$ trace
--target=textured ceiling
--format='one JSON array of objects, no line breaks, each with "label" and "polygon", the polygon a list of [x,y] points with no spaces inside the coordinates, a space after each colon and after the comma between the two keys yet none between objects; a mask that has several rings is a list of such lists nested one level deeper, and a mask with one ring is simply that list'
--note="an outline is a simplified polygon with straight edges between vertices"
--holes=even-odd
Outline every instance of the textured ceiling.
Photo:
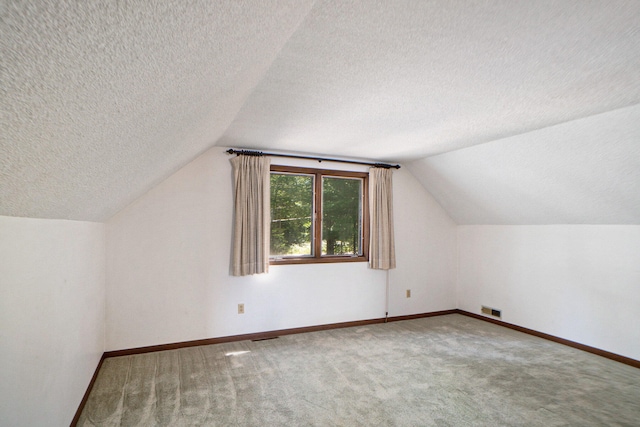
[{"label": "textured ceiling", "polygon": [[211,146],[226,129],[250,92],[259,81],[280,49],[308,12],[312,1],[290,0],[264,1],[132,1],[0,1],[0,126],[0,214],[4,215],[101,221],[105,220],[180,167]]},{"label": "textured ceiling", "polygon": [[[491,1],[447,0],[385,1],[298,0],[158,1],[36,1],[0,0],[0,215],[104,221],[212,145],[259,148],[394,161],[409,161],[471,146],[640,103],[640,4],[637,0]],[[426,164],[412,168],[417,175],[428,172]]]},{"label": "textured ceiling", "polygon": [[381,0],[359,2],[317,1],[306,19],[284,47],[263,79],[253,92],[221,140],[221,145],[317,152],[398,161],[422,157],[478,144],[610,110],[640,103],[640,1],[565,1],[480,1],[458,0],[424,1]]},{"label": "textured ceiling", "polygon": [[570,122],[480,145],[411,162],[406,165],[458,224],[640,224],[640,105],[638,105]]}]

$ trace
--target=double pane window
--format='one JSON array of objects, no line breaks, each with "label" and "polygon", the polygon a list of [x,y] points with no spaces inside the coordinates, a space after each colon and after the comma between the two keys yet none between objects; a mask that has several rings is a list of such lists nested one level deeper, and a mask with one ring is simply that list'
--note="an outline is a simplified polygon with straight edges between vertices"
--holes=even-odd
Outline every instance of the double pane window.
[{"label": "double pane window", "polygon": [[368,173],[348,172],[276,166],[271,167],[271,255],[272,263],[301,263],[326,262],[367,261],[368,240],[367,181]]}]

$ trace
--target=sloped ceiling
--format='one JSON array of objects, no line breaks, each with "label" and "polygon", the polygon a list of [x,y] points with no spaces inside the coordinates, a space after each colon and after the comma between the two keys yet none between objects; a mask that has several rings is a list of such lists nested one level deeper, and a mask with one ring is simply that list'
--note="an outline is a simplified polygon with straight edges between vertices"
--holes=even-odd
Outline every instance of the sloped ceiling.
[{"label": "sloped ceiling", "polygon": [[[460,223],[545,223],[549,222],[640,223],[632,180],[636,178],[623,154],[608,157],[602,141],[591,140],[580,148],[582,120],[614,120],[623,140],[610,142],[629,156],[638,155],[635,144],[624,135],[638,135],[633,106],[640,103],[640,1],[470,1],[466,0],[364,1],[317,0],[150,2],[5,1],[0,2],[0,108],[0,215],[103,221],[203,151],[215,145],[267,149],[405,162]],[[552,145],[536,145],[543,130],[565,122],[577,137],[561,139],[589,161],[569,166],[580,177],[604,155],[610,173],[596,192],[562,208],[524,216],[537,208],[530,177],[518,173],[518,153],[528,152],[541,163],[554,153]],[[503,204],[487,186],[465,187],[458,171],[476,169],[479,175],[490,165],[514,167],[495,179],[509,179],[518,209]],[[586,199],[609,195],[598,203],[613,203],[616,215],[592,207],[588,216],[577,215]],[[544,189],[553,200],[566,200],[574,186],[562,182]],[[526,174],[548,177],[549,169],[532,161]],[[491,163],[493,143],[505,150],[501,164]],[[488,192],[471,201],[468,196],[472,191]],[[470,206],[479,208],[474,217],[463,212]],[[461,154],[476,149],[472,162]],[[561,152],[557,162],[572,161]],[[555,174],[553,179],[566,180],[572,177]]]},{"label": "sloped ceiling", "polygon": [[105,220],[215,143],[229,125],[251,91],[260,80],[281,48],[306,15],[313,2],[306,0],[242,1],[75,1],[0,1],[0,70],[2,115],[0,119],[0,215],[101,221]]},{"label": "sloped ceiling", "polygon": [[317,1],[304,22],[283,48],[265,76],[252,93],[221,140],[224,145],[289,150],[319,151],[348,156],[361,156],[399,161],[423,157],[466,147],[630,105],[640,103],[640,3],[632,1],[484,1],[454,0],[430,1],[382,1],[357,2]]},{"label": "sloped ceiling", "polygon": [[640,105],[629,107],[464,149],[411,162],[406,165],[458,224],[640,224]]}]

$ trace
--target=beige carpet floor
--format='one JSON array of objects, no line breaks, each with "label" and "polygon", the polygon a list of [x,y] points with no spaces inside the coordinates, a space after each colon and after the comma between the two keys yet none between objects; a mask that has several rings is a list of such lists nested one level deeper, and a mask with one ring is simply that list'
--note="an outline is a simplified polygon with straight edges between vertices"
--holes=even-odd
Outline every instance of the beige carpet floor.
[{"label": "beige carpet floor", "polygon": [[80,426],[581,426],[640,426],[640,370],[617,362],[461,315],[453,315],[286,336],[266,341],[228,343],[106,359],[79,421]]}]

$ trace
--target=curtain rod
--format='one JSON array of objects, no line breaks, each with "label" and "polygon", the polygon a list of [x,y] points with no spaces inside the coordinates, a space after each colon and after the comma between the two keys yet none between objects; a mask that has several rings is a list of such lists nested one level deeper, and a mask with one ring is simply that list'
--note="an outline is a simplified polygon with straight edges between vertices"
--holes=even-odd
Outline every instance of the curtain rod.
[{"label": "curtain rod", "polygon": [[397,164],[393,165],[384,163],[378,163],[354,161],[348,160],[329,158],[307,156],[293,155],[281,154],[247,150],[240,150],[230,149],[226,151],[230,155],[232,154],[254,156],[267,156],[280,157],[315,160],[319,162],[326,161],[355,164],[364,165],[388,169],[392,168],[399,169],[401,166]]}]

